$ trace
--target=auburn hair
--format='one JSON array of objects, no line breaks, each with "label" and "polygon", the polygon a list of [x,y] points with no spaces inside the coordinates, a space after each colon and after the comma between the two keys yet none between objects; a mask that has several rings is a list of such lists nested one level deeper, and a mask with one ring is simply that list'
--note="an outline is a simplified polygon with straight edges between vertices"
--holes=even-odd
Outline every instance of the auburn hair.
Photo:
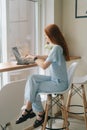
[{"label": "auburn hair", "polygon": [[63,49],[63,53],[66,60],[67,61],[69,61],[70,60],[68,47],[63,35],[60,30],[58,26],[54,24],[51,24],[47,26],[47,28],[46,26],[44,30],[46,34],[49,38],[53,44],[60,45]]}]

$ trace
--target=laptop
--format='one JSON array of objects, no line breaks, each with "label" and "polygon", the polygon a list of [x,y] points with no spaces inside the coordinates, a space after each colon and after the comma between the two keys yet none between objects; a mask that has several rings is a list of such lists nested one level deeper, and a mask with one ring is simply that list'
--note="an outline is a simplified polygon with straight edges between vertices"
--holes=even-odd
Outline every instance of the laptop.
[{"label": "laptop", "polygon": [[20,53],[19,52],[18,48],[16,47],[12,47],[12,51],[16,59],[17,63],[17,64],[22,65],[26,65],[32,63],[34,63],[34,60],[30,58],[22,57]]}]

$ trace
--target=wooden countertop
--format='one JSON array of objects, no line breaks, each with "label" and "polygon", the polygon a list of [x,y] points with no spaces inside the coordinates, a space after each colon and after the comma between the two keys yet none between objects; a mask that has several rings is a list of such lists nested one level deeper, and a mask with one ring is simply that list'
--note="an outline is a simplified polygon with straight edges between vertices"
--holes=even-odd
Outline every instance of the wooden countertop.
[{"label": "wooden countertop", "polygon": [[[27,68],[36,67],[38,65],[35,63],[27,65],[17,65],[17,62],[13,61],[12,62],[0,63],[0,72],[5,72],[15,70],[23,69]],[[79,56],[70,56],[70,60],[74,60],[81,59],[81,57]]]},{"label": "wooden countertop", "polygon": [[28,68],[32,67],[36,67],[38,65],[34,63],[33,64],[25,65],[17,65],[17,62],[7,62],[5,63],[0,63],[0,72],[5,72],[15,70]]}]

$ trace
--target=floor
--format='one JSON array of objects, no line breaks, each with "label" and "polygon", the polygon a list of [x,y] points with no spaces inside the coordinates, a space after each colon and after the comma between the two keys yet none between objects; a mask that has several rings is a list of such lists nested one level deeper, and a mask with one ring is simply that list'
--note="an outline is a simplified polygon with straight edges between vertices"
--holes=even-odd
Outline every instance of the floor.
[{"label": "floor", "polygon": [[86,130],[85,123],[84,121],[74,119],[70,119],[70,125],[69,130]]},{"label": "floor", "polygon": [[[73,118],[69,118],[69,124],[70,122],[69,129],[70,130],[86,130],[85,124],[84,120],[78,120]],[[62,126],[63,121],[60,119],[56,119],[58,120],[53,120],[53,124],[52,122],[53,126],[53,128],[57,130],[60,130],[58,129],[63,127]],[[41,130],[41,127],[39,127],[35,129],[32,128],[32,124],[31,127],[29,126],[22,130]],[[59,129],[62,130],[66,130],[64,129]],[[46,130],[48,130],[47,128]],[[49,128],[49,130],[50,130],[50,129]]]},{"label": "floor", "polygon": [[[84,121],[82,120],[73,119],[69,119],[70,123],[69,128],[69,130],[86,130]],[[59,128],[62,126],[59,127],[59,124],[61,124],[59,120],[59,122],[57,121],[56,120],[54,124],[53,122],[53,128],[56,128],[54,129]],[[38,128],[34,130],[41,130],[41,127]]]},{"label": "floor", "polygon": [[[12,123],[11,121],[11,126],[5,130],[42,130],[41,129],[41,127],[36,128],[38,129],[33,129],[32,126],[32,125],[35,120],[36,119],[33,119],[29,120],[31,119],[28,120],[21,124],[17,125],[14,123],[14,119]],[[85,127],[85,123],[84,120],[79,120],[71,118],[69,118],[70,125],[69,126],[69,130],[87,130]],[[53,120],[53,121],[52,125],[53,123],[53,128],[57,130],[59,130],[58,128],[61,128],[62,124],[62,120],[60,120],[56,119],[58,120]],[[0,126],[0,130],[3,130],[1,128]],[[61,129],[61,130],[65,130],[66,129]]]}]

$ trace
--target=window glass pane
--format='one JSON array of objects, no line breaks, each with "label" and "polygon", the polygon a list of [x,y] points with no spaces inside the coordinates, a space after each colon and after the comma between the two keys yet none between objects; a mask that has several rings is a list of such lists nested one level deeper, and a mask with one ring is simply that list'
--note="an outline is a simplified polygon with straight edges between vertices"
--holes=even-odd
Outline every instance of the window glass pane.
[{"label": "window glass pane", "polygon": [[26,55],[28,53],[35,53],[35,49],[36,45],[35,41],[36,37],[35,30],[36,27],[35,20],[37,16],[37,14],[35,18],[35,6],[36,2],[29,1],[25,0],[8,0],[7,5],[7,24],[8,28],[7,29],[7,50],[11,50],[7,52],[8,54],[8,60],[12,60],[13,58],[12,52],[11,48],[14,46],[17,46],[19,48],[22,55]]}]

